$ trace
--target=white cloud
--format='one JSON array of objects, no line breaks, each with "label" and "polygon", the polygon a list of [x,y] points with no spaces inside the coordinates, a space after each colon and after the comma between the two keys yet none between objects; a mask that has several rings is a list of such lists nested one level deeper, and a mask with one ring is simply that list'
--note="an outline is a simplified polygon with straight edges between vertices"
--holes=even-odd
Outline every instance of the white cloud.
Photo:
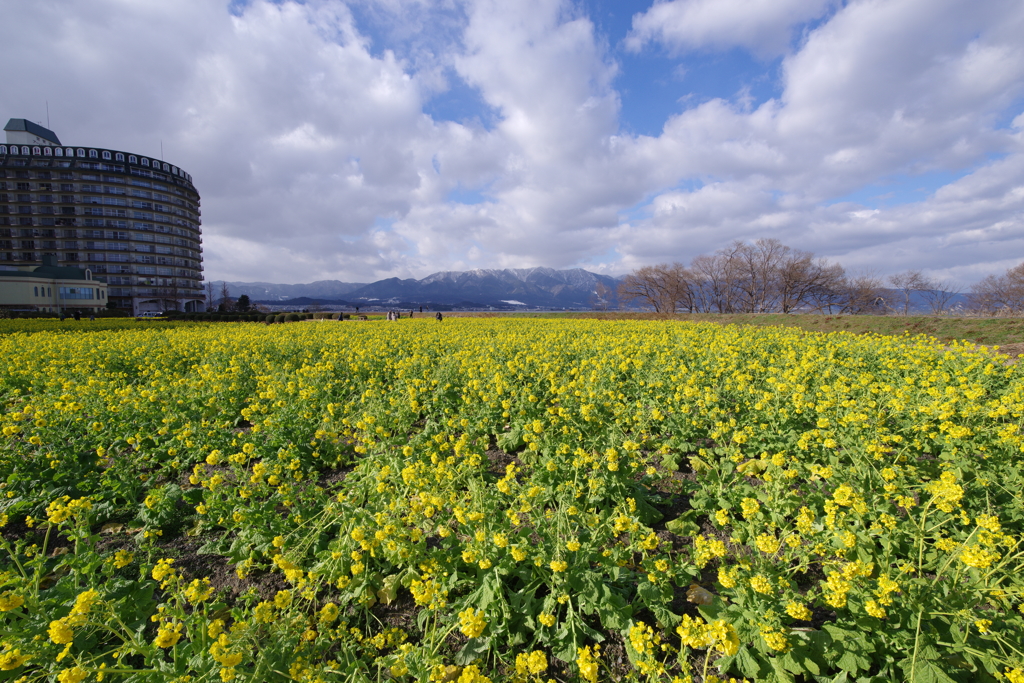
[{"label": "white cloud", "polygon": [[636,52],[649,42],[659,42],[674,51],[708,48],[725,49],[740,46],[764,57],[770,57],[786,52],[797,26],[823,16],[833,4],[835,0],[670,0],[656,3],[647,11],[634,16],[632,30],[627,37],[626,46]]},{"label": "white cloud", "polygon": [[[1020,196],[1024,182],[1024,153],[1019,132],[994,124],[1024,92],[1024,52],[1017,37],[1024,28],[1024,12],[1019,4],[996,2],[982,9],[962,3],[907,0],[850,2],[826,23],[809,34],[802,49],[784,60],[783,95],[751,111],[722,99],[705,102],[670,119],[661,137],[640,139],[637,149],[668,175],[703,178],[710,184],[692,192],[668,191],[655,198],[649,218],[633,223],[620,248],[627,263],[650,261],[660,243],[671,253],[692,255],[735,239],[770,235],[857,266],[948,268],[957,260],[997,261],[1003,249],[1015,248],[1024,237]],[[875,181],[933,171],[971,170],[978,170],[919,201],[874,211],[851,205],[828,206],[829,202]],[[999,161],[990,161],[992,154],[1009,155]]]},{"label": "white cloud", "polygon": [[[657,41],[679,51],[746,48],[763,55],[783,54],[779,96],[754,107],[741,100],[704,100],[671,116],[659,137],[624,135],[618,85],[631,77],[582,7],[567,0],[451,0],[439,3],[404,0],[320,0],[306,3],[254,0],[233,16],[221,5],[200,0],[170,3],[70,2],[48,0],[5,7],[7,67],[8,81],[0,97],[6,115],[40,120],[48,98],[55,131],[68,143],[111,147],[156,156],[163,140],[166,158],[194,175],[202,200],[208,278],[292,282],[330,279],[361,281],[461,268],[591,264],[605,272],[621,272],[644,263],[688,258],[738,239],[768,236],[839,259],[851,267],[924,268],[967,276],[1004,269],[1008,253],[1024,253],[1024,116],[1019,110],[1024,90],[1024,8],[1015,0],[885,0],[741,2],[737,0],[662,2],[636,17],[629,43],[640,50]],[[963,177],[903,205],[875,208],[838,200],[864,187],[940,171]],[[461,123],[431,118],[428,104],[458,79],[489,110],[486,125],[469,116]],[[794,28],[821,19],[789,53]],[[456,192],[483,200],[471,205],[451,199]]]}]

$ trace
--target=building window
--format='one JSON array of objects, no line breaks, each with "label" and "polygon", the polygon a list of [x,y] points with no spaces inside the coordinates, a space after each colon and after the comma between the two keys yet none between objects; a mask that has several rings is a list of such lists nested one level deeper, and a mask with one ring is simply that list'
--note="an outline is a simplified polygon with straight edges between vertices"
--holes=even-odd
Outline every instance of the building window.
[{"label": "building window", "polygon": [[105,160],[111,160],[111,153],[108,151],[103,151],[102,154],[102,158]]},{"label": "building window", "polygon": [[74,155],[74,150],[69,148],[65,150],[65,156],[68,157],[73,157]]},{"label": "building window", "polygon": [[54,150],[54,154],[59,157],[63,157],[63,149],[61,148],[55,148]]},{"label": "building window", "polygon": [[59,287],[59,295],[61,299],[94,299],[94,288],[76,287]]},{"label": "building window", "polygon": [[117,153],[115,156],[115,160],[121,162],[125,160],[124,154],[122,153]]},{"label": "building window", "polygon": [[93,149],[94,150],[89,150],[89,157],[92,158],[98,158],[98,151]]},{"label": "building window", "polygon": [[77,151],[77,155],[79,158],[83,158],[86,156],[85,151],[84,149],[79,148]]},{"label": "building window", "polygon": [[52,148],[51,148],[47,146],[43,148],[44,155],[47,156],[52,156],[53,151]]},{"label": "building window", "polygon": [[0,145],[0,154],[6,155],[8,153],[6,145]]},{"label": "building window", "polygon": [[38,297],[39,295],[38,291],[38,287],[34,287],[34,296]]},{"label": "building window", "polygon": [[30,154],[29,153],[29,147],[25,146],[21,146],[21,154],[26,155]]},{"label": "building window", "polygon": [[33,155],[40,155],[41,151],[40,147],[33,147],[32,150]]},{"label": "building window", "polygon": [[141,162],[143,166],[149,166],[150,164],[148,159],[146,158],[142,158]]},{"label": "building window", "polygon": [[129,155],[128,160],[129,158],[129,163],[133,164],[137,164],[138,162],[137,157],[134,155]]}]

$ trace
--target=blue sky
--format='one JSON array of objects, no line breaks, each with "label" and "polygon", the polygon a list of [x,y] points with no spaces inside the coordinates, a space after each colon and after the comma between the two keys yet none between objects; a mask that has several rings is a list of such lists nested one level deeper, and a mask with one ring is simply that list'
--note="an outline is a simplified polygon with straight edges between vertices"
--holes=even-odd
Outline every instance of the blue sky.
[{"label": "blue sky", "polygon": [[0,99],[7,116],[43,120],[49,100],[52,127],[62,140],[154,155],[163,141],[165,156],[192,174],[202,195],[206,277],[242,281],[374,280],[480,267],[581,266],[615,275],[649,263],[689,260],[738,240],[773,237],[838,261],[851,271],[895,272],[913,268],[966,284],[1016,264],[1024,251],[1024,19],[1020,0],[642,0],[251,0],[139,3],[97,0],[89,3],[16,3],[4,15],[19,28],[4,45],[9,77]]}]

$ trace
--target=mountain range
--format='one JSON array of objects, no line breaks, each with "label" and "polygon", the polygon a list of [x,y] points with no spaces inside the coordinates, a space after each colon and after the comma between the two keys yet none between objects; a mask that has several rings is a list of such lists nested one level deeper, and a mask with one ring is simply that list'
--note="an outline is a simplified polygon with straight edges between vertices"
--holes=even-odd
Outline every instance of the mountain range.
[{"label": "mountain range", "polygon": [[[363,306],[422,303],[504,308],[522,306],[532,308],[590,308],[602,304],[602,297],[610,307],[615,305],[615,290],[620,279],[580,269],[557,270],[543,267],[525,269],[484,269],[438,272],[419,280],[390,278],[370,283],[350,283],[332,280],[290,285],[264,283],[226,282],[231,298],[247,294],[252,301],[274,304],[300,298]],[[213,292],[220,294],[223,282],[213,280]]]}]

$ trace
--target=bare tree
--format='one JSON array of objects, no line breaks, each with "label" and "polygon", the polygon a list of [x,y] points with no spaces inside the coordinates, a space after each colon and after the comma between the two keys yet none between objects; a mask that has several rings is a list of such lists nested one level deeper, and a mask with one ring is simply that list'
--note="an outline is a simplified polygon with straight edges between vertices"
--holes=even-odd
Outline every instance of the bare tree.
[{"label": "bare tree", "polygon": [[952,281],[945,280],[930,282],[930,287],[920,292],[934,315],[941,315],[946,312],[949,302],[962,292],[962,286]]},{"label": "bare tree", "polygon": [[[707,313],[753,313],[809,311],[854,314],[877,314],[886,311],[884,282],[880,277],[871,272],[849,277],[841,265],[806,251],[791,248],[774,239],[760,239],[750,243],[737,241],[713,253],[696,256],[688,267],[678,263],[642,267],[625,277],[619,287],[620,302],[639,302],[659,312],[673,313],[679,310]],[[945,282],[937,289],[919,270],[890,276],[889,282],[904,294],[899,310],[905,315],[909,313],[912,293],[919,292],[934,299],[933,310],[944,309],[957,291]],[[1014,306],[1024,309],[1024,267],[1022,263],[1013,278],[1008,274],[999,278],[990,278],[987,288],[980,288],[974,293],[979,300],[1015,301]]]},{"label": "bare tree", "polygon": [[615,292],[613,288],[609,286],[602,280],[598,280],[595,285],[594,293],[591,298],[592,307],[596,310],[606,310],[610,307],[615,296]]},{"label": "bare tree", "polygon": [[206,311],[212,311],[214,307],[214,294],[213,283],[207,280],[205,289],[206,303]]},{"label": "bare tree", "polygon": [[221,288],[221,301],[218,310],[227,311],[231,310],[234,303],[230,296],[230,293],[228,285],[226,281],[222,281]]},{"label": "bare tree", "polygon": [[876,314],[884,312],[885,308],[883,280],[873,272],[866,272],[845,280],[839,309],[839,313],[852,314]]},{"label": "bare tree", "polygon": [[841,265],[831,263],[823,258],[814,259],[810,252],[794,252],[792,257],[785,262],[776,277],[778,293],[778,308],[784,313],[789,313],[806,306],[813,310],[822,311],[824,306],[830,307],[839,304],[846,280],[845,272]]},{"label": "bare tree", "polygon": [[642,267],[626,276],[620,283],[618,290],[619,300],[623,302],[637,302],[654,308],[655,312],[664,313],[675,313],[680,306],[691,308],[688,289],[688,272],[680,263]]},{"label": "bare tree", "polygon": [[690,267],[694,281],[694,296],[696,309],[701,312],[735,313],[742,310],[743,296],[740,281],[743,276],[739,254],[744,248],[743,242],[736,242],[726,248],[721,249],[710,255],[701,255],[693,259]]},{"label": "bare tree", "polygon": [[1008,270],[1002,276],[990,275],[972,287],[969,297],[970,306],[978,311],[994,315],[999,313],[1012,314],[1021,312],[1024,308],[1024,262]]},{"label": "bare tree", "polygon": [[932,285],[926,276],[919,270],[910,270],[892,275],[888,278],[888,282],[903,294],[903,304],[902,315],[907,316],[909,313],[912,293],[916,291],[920,291],[932,289]]},{"label": "bare tree", "polygon": [[741,242],[734,243],[732,250],[728,254],[732,261],[731,271],[735,274],[736,307],[743,312],[762,313],[774,310],[779,293],[778,284],[778,276],[791,256],[792,249],[784,245],[778,239],[760,239],[749,245]]}]

